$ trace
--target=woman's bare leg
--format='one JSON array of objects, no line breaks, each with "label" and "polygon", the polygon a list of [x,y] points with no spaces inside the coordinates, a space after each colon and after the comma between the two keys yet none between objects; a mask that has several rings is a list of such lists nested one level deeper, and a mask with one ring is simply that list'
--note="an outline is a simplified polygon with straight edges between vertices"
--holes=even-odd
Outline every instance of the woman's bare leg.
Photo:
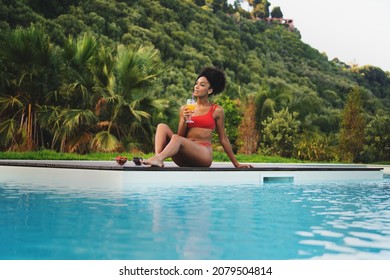
[{"label": "woman's bare leg", "polygon": [[158,124],[156,131],[155,138],[155,153],[156,155],[162,152],[169,142],[171,138],[174,133],[173,132],[169,127],[168,125],[164,124]]},{"label": "woman's bare leg", "polygon": [[171,137],[169,142],[163,150],[163,151],[157,154],[151,158],[142,162],[146,165],[150,165],[164,167],[163,161],[167,158],[172,157],[176,163],[180,166],[202,166],[207,167],[211,165],[212,161],[212,153],[211,148],[200,145],[184,137],[180,136],[174,133]]}]

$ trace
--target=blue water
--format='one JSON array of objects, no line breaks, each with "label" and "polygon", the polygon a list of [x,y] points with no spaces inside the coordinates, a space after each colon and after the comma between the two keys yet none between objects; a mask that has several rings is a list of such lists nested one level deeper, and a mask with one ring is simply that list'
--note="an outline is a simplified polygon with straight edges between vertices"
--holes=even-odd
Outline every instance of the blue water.
[{"label": "blue water", "polygon": [[363,182],[346,182],[308,185],[276,185],[209,186],[203,185],[194,187],[162,186],[145,186],[141,189],[126,185],[123,190],[95,190],[82,191],[82,186],[56,189],[49,186],[39,186],[32,184],[0,183],[0,259],[75,259],[113,259],[268,259],[274,260],[323,258],[330,259],[390,259],[390,177],[385,177],[383,181]]}]

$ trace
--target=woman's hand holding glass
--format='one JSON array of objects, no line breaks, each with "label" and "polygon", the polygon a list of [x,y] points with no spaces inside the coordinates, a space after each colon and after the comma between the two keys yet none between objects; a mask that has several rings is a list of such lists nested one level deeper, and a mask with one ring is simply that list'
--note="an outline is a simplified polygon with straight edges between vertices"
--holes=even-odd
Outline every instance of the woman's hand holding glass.
[{"label": "woman's hand holding glass", "polygon": [[191,119],[191,116],[194,111],[196,106],[196,102],[195,100],[191,98],[192,99],[187,99],[185,110],[186,121],[187,123],[191,123],[195,122]]}]

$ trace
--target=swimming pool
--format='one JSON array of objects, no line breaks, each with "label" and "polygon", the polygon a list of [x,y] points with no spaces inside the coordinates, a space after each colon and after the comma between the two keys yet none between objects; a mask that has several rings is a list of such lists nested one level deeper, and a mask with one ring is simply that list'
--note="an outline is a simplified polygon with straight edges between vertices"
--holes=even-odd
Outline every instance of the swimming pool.
[{"label": "swimming pool", "polygon": [[390,259],[390,177],[386,174],[383,180],[352,182],[348,181],[307,184],[274,183],[260,186],[251,184],[243,185],[234,184],[221,187],[216,184],[182,185],[157,184],[132,186],[130,181],[121,188],[115,188],[98,186],[85,188],[83,184],[72,181],[58,185],[12,180],[0,181],[0,259],[73,259],[111,260],[126,259],[199,259],[203,260],[212,259],[266,259],[275,260],[298,259]]}]

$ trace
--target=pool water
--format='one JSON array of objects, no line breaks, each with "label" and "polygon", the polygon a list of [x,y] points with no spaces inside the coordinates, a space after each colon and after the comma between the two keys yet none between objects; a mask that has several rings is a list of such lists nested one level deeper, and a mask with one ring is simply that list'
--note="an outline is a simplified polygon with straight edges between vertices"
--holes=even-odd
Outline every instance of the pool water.
[{"label": "pool water", "polygon": [[227,186],[202,185],[194,187],[178,186],[124,186],[123,190],[97,189],[83,190],[83,186],[73,186],[69,188],[57,188],[41,185],[0,182],[0,259],[88,260],[149,259],[199,259],[203,260],[212,259],[222,260],[229,259],[263,259],[276,260],[301,259],[390,259],[390,176],[385,176],[383,181],[346,182],[306,185],[283,184]]}]

